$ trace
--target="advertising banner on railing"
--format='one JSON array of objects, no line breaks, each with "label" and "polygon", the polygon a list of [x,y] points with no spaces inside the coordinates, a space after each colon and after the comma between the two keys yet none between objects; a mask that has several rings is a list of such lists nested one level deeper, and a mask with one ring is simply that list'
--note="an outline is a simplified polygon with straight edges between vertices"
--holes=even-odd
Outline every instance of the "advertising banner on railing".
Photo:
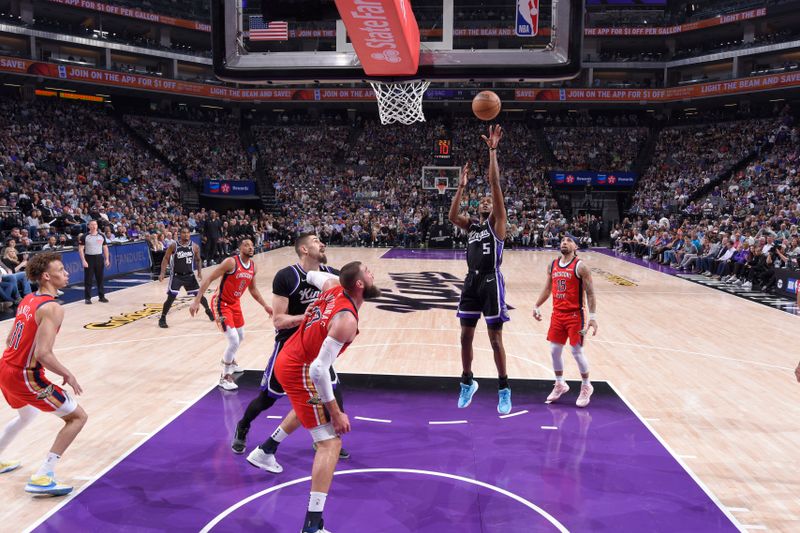
[{"label": "advertising banner on railing", "polygon": [[256,195],[256,184],[254,181],[236,180],[204,180],[203,190],[203,194],[207,195],[232,197],[235,196],[252,196]]},{"label": "advertising banner on railing", "polygon": [[157,23],[207,32],[211,31],[210,24],[197,21],[172,17],[126,7],[88,0],[46,0],[52,3],[104,13]]},{"label": "advertising banner on railing", "polygon": [[[59,79],[101,85],[143,90],[227,101],[261,102],[270,101],[375,101],[374,92],[370,88],[316,89],[242,89],[168,79],[158,77],[81,67],[38,62],[20,58],[0,56],[0,72]],[[787,73],[758,76],[660,89],[610,89],[596,88],[574,89],[516,89],[514,100],[524,102],[534,101],[549,102],[625,102],[656,103],[796,87],[800,87],[800,72],[795,71]],[[440,99],[444,92],[433,90],[434,99]]]},{"label": "advertising banner on railing", "polygon": [[549,174],[551,186],[555,188],[581,188],[591,185],[598,191],[614,189],[629,189],[634,186],[639,174],[632,172],[605,172],[583,171],[552,171],[547,174]]},{"label": "advertising banner on railing", "polygon": [[694,22],[670,26],[621,27],[601,27],[584,29],[585,36],[637,37],[642,36],[665,36],[728,24],[741,22],[747,20],[766,16],[766,7],[751,10],[719,16]]},{"label": "advertising banner on railing", "polygon": [[[151,258],[149,248],[145,240],[131,243],[116,244],[109,246],[110,266],[105,268],[104,277],[106,278],[151,268]],[[62,252],[62,261],[69,274],[69,285],[81,284],[84,282],[84,270],[77,250]]]}]

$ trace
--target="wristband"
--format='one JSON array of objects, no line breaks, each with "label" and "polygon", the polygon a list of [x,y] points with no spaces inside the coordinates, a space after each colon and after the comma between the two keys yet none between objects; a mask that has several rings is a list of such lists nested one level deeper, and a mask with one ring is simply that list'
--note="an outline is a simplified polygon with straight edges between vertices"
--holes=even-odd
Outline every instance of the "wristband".
[{"label": "wristband", "polygon": [[596,320],[596,313],[589,313],[589,319],[592,320]]}]

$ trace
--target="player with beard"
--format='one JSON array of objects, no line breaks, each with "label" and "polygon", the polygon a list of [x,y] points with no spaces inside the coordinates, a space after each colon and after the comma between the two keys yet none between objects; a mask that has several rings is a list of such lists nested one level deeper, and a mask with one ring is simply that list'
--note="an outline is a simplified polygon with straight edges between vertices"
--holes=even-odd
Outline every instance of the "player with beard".
[{"label": "player with beard", "polygon": [[[264,411],[268,409],[285,394],[274,374],[274,365],[276,357],[285,343],[294,333],[302,321],[308,306],[316,300],[320,293],[319,289],[307,280],[307,273],[319,271],[339,276],[339,271],[327,265],[326,246],[315,234],[302,234],[296,240],[294,245],[299,261],[278,271],[273,281],[273,320],[276,330],[275,345],[263,375],[258,396],[250,402],[242,418],[237,424],[236,431],[231,447],[234,453],[242,454],[246,447],[246,438],[252,422]],[[252,465],[277,474],[281,470],[274,458],[278,445],[301,425],[294,412],[290,412],[280,425],[265,442],[250,453],[247,459]],[[339,409],[344,410],[342,397],[338,386],[338,377],[331,366],[331,378]],[[343,449],[339,458],[348,458],[349,454]]]},{"label": "player with beard", "polygon": [[245,323],[240,304],[241,297],[247,289],[253,297],[265,310],[270,317],[274,314],[272,309],[264,300],[255,282],[256,266],[252,258],[255,253],[252,241],[248,238],[243,238],[239,243],[239,254],[222,261],[203,282],[189,309],[191,316],[195,316],[199,308],[202,296],[214,280],[221,278],[217,291],[212,298],[212,308],[217,324],[228,340],[228,346],[223,355],[222,364],[223,368],[219,383],[220,387],[226,390],[234,390],[238,388],[233,376],[237,366],[235,356],[244,337],[244,327]]},{"label": "player with beard", "polygon": [[[547,281],[534,307],[533,316],[538,321],[543,320],[540,308],[552,293],[553,297],[553,313],[547,339],[551,344],[551,353],[556,382],[553,390],[548,397],[545,403],[553,403],[570,389],[564,379],[562,352],[564,345],[569,341],[582,378],[581,390],[576,403],[577,407],[586,407],[594,390],[589,380],[589,369],[588,362],[583,350],[584,338],[590,328],[595,336],[598,328],[596,317],[596,302],[591,271],[576,255],[577,243],[570,237],[565,235],[560,244],[561,257],[553,261],[547,268]],[[585,327],[583,297],[584,290],[588,301],[589,317],[588,327]]]},{"label": "player with beard", "polygon": [[461,323],[461,355],[463,369],[458,407],[467,408],[479,386],[472,373],[473,350],[472,346],[476,325],[482,314],[486,322],[498,375],[499,400],[497,409],[500,414],[508,414],[512,409],[511,396],[506,367],[506,357],[502,337],[503,323],[510,320],[504,298],[505,293],[504,280],[500,269],[506,232],[507,218],[503,194],[499,181],[499,168],[496,151],[503,134],[500,125],[489,128],[489,137],[481,136],[489,150],[489,161],[488,179],[491,189],[491,196],[482,198],[478,208],[480,220],[477,224],[466,215],[458,213],[462,196],[466,188],[469,176],[469,164],[462,171],[458,188],[453,198],[449,213],[449,221],[468,233],[467,259],[468,271],[461,294],[457,314]]},{"label": "player with beard", "polygon": [[308,279],[322,291],[319,297],[308,309],[297,330],[277,356],[274,372],[290,400],[294,411],[303,426],[309,430],[317,448],[313,466],[310,498],[303,529],[304,533],[325,532],[322,514],[342,445],[340,436],[350,431],[349,418],[339,408],[334,395],[330,372],[333,362],[354,340],[358,333],[359,310],[365,300],[380,297],[380,290],[375,286],[372,273],[361,262],[355,261],[343,266],[338,278],[319,272],[309,273]]}]

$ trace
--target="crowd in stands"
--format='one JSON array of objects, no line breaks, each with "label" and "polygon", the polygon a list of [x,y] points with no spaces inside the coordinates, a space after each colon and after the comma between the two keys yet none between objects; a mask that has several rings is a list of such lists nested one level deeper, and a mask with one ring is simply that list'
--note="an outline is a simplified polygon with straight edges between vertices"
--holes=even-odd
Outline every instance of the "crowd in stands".
[{"label": "crowd in stands", "polygon": [[563,169],[605,171],[630,171],[635,160],[648,133],[647,128],[625,127],[562,127],[558,128],[546,128],[545,133],[554,155],[561,164]]},{"label": "crowd in stands", "polygon": [[[688,272],[705,275],[742,288],[769,292],[775,290],[776,268],[800,268],[800,175],[800,133],[791,116],[785,114],[772,121],[761,153],[743,169],[712,189],[706,197],[690,203],[679,213],[670,210],[650,211],[647,216],[633,217],[616,226],[611,234],[612,246],[621,253],[629,254]],[[753,134],[754,123],[735,123],[735,132],[741,134],[745,129]]]},{"label": "crowd in stands", "polygon": [[210,122],[202,122],[166,120],[154,117],[126,116],[124,120],[156,149],[167,156],[171,162],[180,165],[192,182],[198,184],[206,179],[253,180],[255,166],[255,149],[246,150],[242,145],[237,120],[218,115]]},{"label": "crowd in stands", "polygon": [[666,128],[660,132],[652,162],[637,186],[631,213],[638,215],[671,214],[685,207],[697,191],[728,171],[745,156],[759,147],[780,123],[779,119],[752,119],[748,120]]}]

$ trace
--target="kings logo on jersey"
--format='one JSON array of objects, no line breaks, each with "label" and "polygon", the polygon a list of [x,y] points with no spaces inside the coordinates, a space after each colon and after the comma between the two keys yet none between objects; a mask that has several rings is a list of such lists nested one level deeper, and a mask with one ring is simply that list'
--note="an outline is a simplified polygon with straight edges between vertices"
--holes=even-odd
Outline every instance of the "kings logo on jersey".
[{"label": "kings logo on jersey", "polygon": [[515,30],[516,36],[523,37],[532,37],[538,35],[539,5],[539,0],[517,0],[517,12]]}]

